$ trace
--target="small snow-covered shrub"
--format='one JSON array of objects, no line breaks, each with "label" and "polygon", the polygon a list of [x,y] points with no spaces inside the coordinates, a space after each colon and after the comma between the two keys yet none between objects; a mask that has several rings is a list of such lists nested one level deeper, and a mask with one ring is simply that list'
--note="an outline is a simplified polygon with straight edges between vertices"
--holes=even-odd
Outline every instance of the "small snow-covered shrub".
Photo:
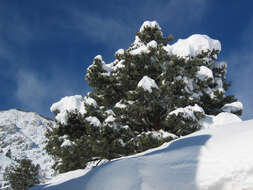
[{"label": "small snow-covered shrub", "polygon": [[12,165],[6,168],[5,171],[4,176],[4,180],[9,182],[12,189],[17,190],[26,190],[30,187],[35,186],[33,185],[39,184],[39,165],[34,165],[31,160],[27,159],[23,159],[21,160],[17,160],[17,165],[15,166]]}]

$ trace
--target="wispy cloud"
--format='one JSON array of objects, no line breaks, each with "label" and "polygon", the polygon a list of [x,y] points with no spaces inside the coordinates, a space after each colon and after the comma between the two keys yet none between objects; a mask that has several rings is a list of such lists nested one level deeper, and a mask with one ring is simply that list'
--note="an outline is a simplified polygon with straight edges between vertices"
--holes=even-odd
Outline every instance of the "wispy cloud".
[{"label": "wispy cloud", "polygon": [[107,12],[111,12],[111,14],[101,14],[98,12],[95,13],[90,10],[77,7],[66,8],[66,13],[69,14],[72,19],[62,22],[62,26],[68,28],[74,28],[80,31],[85,36],[92,37],[92,41],[96,43],[101,42],[108,46],[115,46],[115,44],[123,44],[132,42],[135,33],[139,28],[143,21],[148,20],[156,20],[163,26],[170,28],[167,30],[177,31],[189,29],[192,24],[201,21],[207,6],[207,0],[181,0],[159,1],[148,0],[144,2],[130,1],[127,3],[113,4],[111,9],[106,10]]},{"label": "wispy cloud", "polygon": [[79,94],[85,95],[85,88],[83,88],[83,85],[76,83],[74,79],[64,71],[59,71],[53,70],[45,76],[41,73],[36,72],[27,70],[20,70],[17,72],[16,83],[17,87],[15,92],[15,96],[20,104],[25,107],[32,111],[36,111],[42,114],[48,115],[51,104],[57,101],[64,96],[70,95]]},{"label": "wispy cloud", "polygon": [[[61,63],[57,63],[55,68],[49,68],[45,69],[46,74],[41,72],[38,65],[44,60],[35,60],[30,56],[28,47],[32,44],[36,43],[40,43],[39,39],[44,42],[48,42],[50,38],[56,38],[60,41],[68,40],[65,45],[70,44],[75,40],[86,41],[90,44],[95,43],[103,46],[104,49],[114,49],[127,47],[134,39],[135,32],[138,30],[143,21],[148,20],[157,20],[166,32],[164,33],[185,30],[190,26],[200,21],[206,9],[206,0],[180,0],[158,1],[148,0],[146,1],[127,1],[129,2],[118,1],[118,3],[108,1],[109,6],[101,12],[84,7],[72,7],[67,4],[63,3],[57,8],[58,13],[51,17],[47,16],[42,19],[38,15],[38,20],[34,19],[30,19],[19,11],[19,6],[0,7],[0,62],[1,68],[0,75],[0,79],[9,77],[9,82],[12,83],[14,90],[14,97],[24,108],[44,114],[48,114],[51,103],[58,101],[62,96],[77,94],[84,94],[87,89],[82,74],[78,80],[75,76],[77,71],[64,71],[62,64],[68,64],[66,60]],[[45,67],[50,67],[50,63],[45,63]],[[87,52],[88,56],[93,53]],[[89,51],[96,51],[92,49]],[[165,26],[168,30],[164,29]]]},{"label": "wispy cloud", "polygon": [[244,111],[243,118],[246,119],[252,119],[253,117],[253,90],[252,86],[253,76],[253,40],[252,36],[253,30],[253,19],[252,17],[251,23],[249,23],[248,27],[243,31],[241,35],[237,40],[244,44],[239,48],[230,53],[228,57],[229,65],[233,66],[233,70],[232,77],[233,75],[231,91],[235,94],[238,99],[244,103]]},{"label": "wispy cloud", "polygon": [[123,44],[128,38],[123,36],[129,36],[130,32],[133,32],[133,30],[129,24],[123,22],[123,21],[116,18],[107,18],[97,14],[93,14],[89,12],[85,11],[84,13],[77,10],[73,13],[73,26],[77,29],[78,29],[87,36],[92,38],[94,42],[98,42],[107,43],[109,42],[114,44],[117,43],[122,43],[124,40]]},{"label": "wispy cloud", "polygon": [[48,86],[33,73],[26,71],[20,70],[17,74],[17,87],[16,96],[17,98],[22,104],[27,106],[32,109],[35,109],[39,107],[43,106],[43,101],[48,95],[50,91],[49,92]]}]

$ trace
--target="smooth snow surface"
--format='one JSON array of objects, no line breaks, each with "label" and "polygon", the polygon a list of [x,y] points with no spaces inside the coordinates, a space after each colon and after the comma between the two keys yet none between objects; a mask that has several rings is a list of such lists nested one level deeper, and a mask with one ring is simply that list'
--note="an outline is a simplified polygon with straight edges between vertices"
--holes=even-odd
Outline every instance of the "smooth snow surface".
[{"label": "smooth snow surface", "polygon": [[209,36],[205,35],[197,34],[195,34],[185,39],[180,39],[175,43],[172,45],[168,45],[164,48],[170,55],[174,55],[185,58],[192,57],[194,57],[202,53],[203,52],[213,51],[214,50],[221,51],[221,43],[217,40],[211,39]]},{"label": "smooth snow surface", "polygon": [[[50,190],[109,190],[163,190],[167,189],[172,190],[253,190],[253,151],[251,151],[253,144],[253,120],[250,120],[221,126],[213,127],[209,129],[202,130],[179,139],[175,140],[160,147],[143,153],[111,161],[97,167],[86,174],[82,175],[80,170],[74,171],[73,175],[67,176],[62,176],[61,183],[51,183],[34,187],[32,190],[39,190],[43,189]],[[73,176],[77,176],[74,180]]]},{"label": "smooth snow surface", "polygon": [[139,82],[137,85],[139,87],[143,88],[144,90],[150,92],[148,93],[152,93],[152,89],[154,88],[158,89],[158,87],[155,81],[156,80],[154,80],[151,78],[147,76],[144,76]]}]

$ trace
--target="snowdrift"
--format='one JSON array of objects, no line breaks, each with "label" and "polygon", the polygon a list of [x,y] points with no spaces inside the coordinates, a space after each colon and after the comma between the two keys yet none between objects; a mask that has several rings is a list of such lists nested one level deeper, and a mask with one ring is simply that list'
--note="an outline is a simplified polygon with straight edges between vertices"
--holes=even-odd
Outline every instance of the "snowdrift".
[{"label": "snowdrift", "polygon": [[249,190],[253,189],[253,151],[251,150],[253,145],[253,120],[232,123],[221,126],[216,126],[210,129],[205,129],[166,144],[158,148],[136,155],[114,160],[97,167],[88,172],[87,170],[78,170],[62,174],[47,184],[41,185],[31,188],[33,190],[39,190],[43,189],[50,190],[110,190],[163,190],[167,189],[174,190],[238,190]]}]

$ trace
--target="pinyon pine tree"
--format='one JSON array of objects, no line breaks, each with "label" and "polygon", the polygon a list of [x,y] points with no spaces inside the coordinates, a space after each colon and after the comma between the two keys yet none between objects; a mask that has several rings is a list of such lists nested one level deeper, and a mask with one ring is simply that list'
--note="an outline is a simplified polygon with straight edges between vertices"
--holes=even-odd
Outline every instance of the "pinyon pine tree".
[{"label": "pinyon pine tree", "polygon": [[135,40],[128,49],[119,49],[115,54],[115,59],[111,64],[106,64],[100,55],[95,57],[92,65],[88,67],[86,77],[87,82],[94,89],[84,98],[78,96],[66,97],[51,106],[51,110],[55,115],[57,126],[47,133],[48,141],[46,149],[56,160],[54,168],[62,172],[85,167],[88,162],[103,159],[111,159],[143,151],[160,145],[178,137],[192,133],[201,127],[200,120],[208,115],[216,115],[224,111],[241,115],[242,105],[232,96],[227,96],[225,93],[230,84],[226,82],[226,63],[217,61],[217,56],[221,49],[220,41],[212,39],[205,35],[193,35],[186,39],[180,40],[172,45],[167,44],[172,40],[171,36],[164,38],[160,27],[157,22],[145,21],[137,33]]}]

